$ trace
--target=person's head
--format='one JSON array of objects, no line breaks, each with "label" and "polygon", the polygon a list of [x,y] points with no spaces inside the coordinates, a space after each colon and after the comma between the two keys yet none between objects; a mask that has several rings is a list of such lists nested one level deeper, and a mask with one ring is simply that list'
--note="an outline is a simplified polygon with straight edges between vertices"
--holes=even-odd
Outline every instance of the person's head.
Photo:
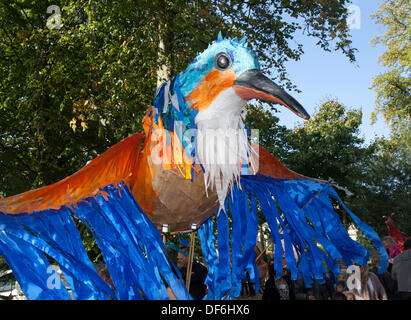
[{"label": "person's head", "polygon": [[336,291],[339,292],[344,292],[345,288],[345,282],[343,281],[338,281],[336,284]]},{"label": "person's head", "polygon": [[378,252],[377,251],[373,251],[371,255],[371,263],[374,267],[378,268],[380,263],[380,256]]},{"label": "person's head", "polygon": [[411,250],[411,237],[409,238],[404,242],[404,246],[402,247],[404,247],[404,251],[408,251]]},{"label": "person's head", "polygon": [[341,292],[336,292],[333,296],[332,300],[347,300],[347,298],[345,294]]},{"label": "person's head", "polygon": [[188,256],[184,253],[182,252],[178,252],[177,259],[177,267],[180,268],[187,267],[188,260]]},{"label": "person's head", "polygon": [[382,242],[385,248],[388,249],[393,246],[397,245],[395,241],[389,236],[387,236],[382,239]]},{"label": "person's head", "polygon": [[347,268],[341,268],[340,274],[336,276],[337,283],[339,281],[341,281],[346,282],[347,280]]},{"label": "person's head", "polygon": [[369,266],[367,265],[363,266],[360,266],[360,269],[361,279],[368,280],[369,274]]},{"label": "person's head", "polygon": [[349,300],[356,300],[355,297],[355,295],[351,292],[346,292],[344,293],[348,301]]}]

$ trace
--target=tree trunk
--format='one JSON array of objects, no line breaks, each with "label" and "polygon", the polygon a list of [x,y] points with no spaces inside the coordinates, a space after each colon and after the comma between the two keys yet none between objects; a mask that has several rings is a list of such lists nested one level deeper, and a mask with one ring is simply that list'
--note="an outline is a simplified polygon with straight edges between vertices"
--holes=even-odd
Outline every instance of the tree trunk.
[{"label": "tree trunk", "polygon": [[158,29],[158,52],[157,59],[158,63],[157,72],[157,86],[159,86],[166,81],[170,80],[171,71],[170,46],[169,36],[170,30],[170,21],[172,21],[169,16],[173,13],[167,7],[166,1],[160,1],[157,15],[154,19]]},{"label": "tree trunk", "polygon": [[[160,30],[159,34],[158,53],[158,59],[157,80],[157,86],[159,86],[170,78],[170,67],[169,62],[167,58],[166,52],[166,46],[164,38],[164,36]],[[160,25],[159,28],[161,28]]]}]

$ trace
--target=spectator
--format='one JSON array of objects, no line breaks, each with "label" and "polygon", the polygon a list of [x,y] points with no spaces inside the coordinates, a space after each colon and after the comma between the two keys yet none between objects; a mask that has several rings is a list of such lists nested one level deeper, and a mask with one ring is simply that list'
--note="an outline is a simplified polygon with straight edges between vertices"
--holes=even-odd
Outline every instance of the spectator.
[{"label": "spectator", "polygon": [[344,292],[345,296],[346,294],[347,300],[356,300],[355,297],[355,296],[352,292],[348,291]]},{"label": "spectator", "polygon": [[379,266],[380,262],[380,257],[378,252],[374,251],[371,255],[371,267],[369,271],[373,273],[377,276],[384,288],[386,292],[388,300],[390,300],[394,299],[395,294],[397,290],[396,285],[396,283],[393,278],[391,274],[387,271],[381,274],[378,273]]},{"label": "spectator", "polygon": [[290,270],[286,269],[284,269],[283,276],[282,276],[283,278],[286,282],[288,286],[289,292],[289,300],[296,300],[295,297],[294,281],[291,280],[291,274]]},{"label": "spectator", "polygon": [[280,295],[280,299],[283,300],[289,300],[290,298],[289,287],[287,282],[285,278],[287,271],[284,267],[280,278],[276,280],[276,286]]},{"label": "spectator", "polygon": [[315,297],[314,297],[312,288],[307,288],[303,279],[302,278],[298,278],[298,279],[294,281],[294,285],[295,297],[296,300],[315,300]]},{"label": "spectator", "polygon": [[245,271],[246,279],[241,281],[241,291],[240,296],[243,297],[252,297],[256,295],[255,289],[254,287],[254,283],[251,282],[249,274],[246,269]]},{"label": "spectator", "polygon": [[265,282],[267,278],[268,275],[269,277],[269,267],[266,261],[267,259],[265,252],[261,248],[261,244],[259,243],[254,247],[254,251],[256,256],[256,265],[258,269],[259,275],[260,286],[262,286]]},{"label": "spectator", "polygon": [[361,285],[359,289],[355,288],[352,290],[357,300],[387,300],[387,296],[384,288],[378,278],[375,274],[369,271],[369,267],[365,266],[360,268],[360,279]]},{"label": "spectator", "polygon": [[[205,296],[207,287],[204,283],[206,279],[207,275],[207,268],[195,261],[193,261],[192,266],[192,271],[191,275],[189,292],[193,299],[197,300],[201,300]],[[179,252],[177,258],[177,266],[179,269],[184,282],[186,282],[186,278],[188,262],[188,258],[187,253]]]},{"label": "spectator", "polygon": [[346,287],[346,282],[341,280],[337,282],[336,285],[335,291],[338,292],[344,293],[343,292],[345,291]]},{"label": "spectator", "polygon": [[332,297],[332,300],[348,300],[346,296],[343,292],[335,292]]},{"label": "spectator", "polygon": [[334,292],[333,287],[328,277],[326,277],[324,283],[320,284],[317,280],[314,280],[311,288],[306,287],[305,283],[303,279],[298,279],[294,282],[295,292],[295,300],[331,300]]},{"label": "spectator", "polygon": [[389,236],[387,236],[382,239],[382,242],[387,251],[389,257],[389,261],[388,259],[389,264],[387,268],[389,273],[390,272],[391,272],[393,261],[394,258],[401,253],[401,251],[396,242]]},{"label": "spectator", "polygon": [[275,278],[276,271],[274,270],[273,261],[270,261],[268,269],[269,273],[269,277],[264,286],[264,292],[263,290],[262,300],[267,300],[272,301],[281,300],[280,294],[277,288]]},{"label": "spectator", "polygon": [[317,280],[314,280],[313,289],[313,294],[316,300],[331,300],[333,296],[334,292],[334,289],[327,272],[324,279],[324,282],[320,284]]},{"label": "spectator", "polygon": [[404,246],[404,251],[400,255],[396,256],[393,263],[392,272],[393,279],[397,282],[398,290],[397,298],[401,300],[411,300],[411,237],[405,241]]}]

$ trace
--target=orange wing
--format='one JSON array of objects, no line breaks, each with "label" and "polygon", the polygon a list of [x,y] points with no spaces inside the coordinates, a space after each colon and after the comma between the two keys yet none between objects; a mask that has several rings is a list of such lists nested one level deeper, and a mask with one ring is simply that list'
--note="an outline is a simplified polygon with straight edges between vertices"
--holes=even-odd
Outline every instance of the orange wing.
[{"label": "orange wing", "polygon": [[[59,210],[64,205],[69,206],[76,203],[82,199],[98,194],[100,188],[118,182],[126,182],[139,202],[150,215],[154,209],[157,198],[153,192],[151,184],[152,180],[152,175],[146,162],[148,154],[146,149],[140,154],[141,145],[145,137],[143,133],[137,133],[126,138],[92,161],[76,173],[52,185],[6,198],[0,200],[0,212],[5,212],[10,214],[29,213],[49,209]],[[287,168],[276,158],[261,146],[252,145],[254,149],[259,148],[259,166],[258,173],[275,178],[296,179],[312,179],[299,174]]]},{"label": "orange wing", "polygon": [[96,195],[99,189],[114,183],[124,181],[128,181],[137,165],[141,143],[145,135],[140,133],[129,136],[115,145],[74,174],[61,181],[49,186],[30,191],[0,200],[0,211],[12,214],[27,213],[49,209],[59,209],[63,206],[73,204],[84,198]]},{"label": "orange wing", "polygon": [[321,182],[326,182],[328,181],[311,178],[297,173],[291,170],[282,164],[278,159],[265,149],[263,147],[259,146],[253,144],[254,150],[258,150],[259,158],[259,164],[258,173],[267,176],[274,178],[291,179],[306,179],[313,180]]}]

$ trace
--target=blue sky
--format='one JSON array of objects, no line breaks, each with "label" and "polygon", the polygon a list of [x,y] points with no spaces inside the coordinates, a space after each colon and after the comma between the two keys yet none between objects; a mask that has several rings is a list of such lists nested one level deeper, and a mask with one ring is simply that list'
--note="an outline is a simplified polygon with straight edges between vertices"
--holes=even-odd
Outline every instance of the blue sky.
[{"label": "blue sky", "polygon": [[[369,17],[378,10],[380,1],[372,0],[355,0],[351,3],[359,8],[360,28],[350,30],[352,37],[353,47],[358,49],[356,56],[357,61],[352,64],[344,54],[337,52],[326,52],[315,44],[315,39],[299,35],[294,39],[304,45],[304,53],[299,61],[289,61],[286,65],[290,80],[303,92],[299,93],[290,92],[305,108],[311,116],[316,113],[320,103],[327,97],[335,98],[347,107],[357,109],[361,108],[363,112],[362,124],[360,128],[360,136],[364,138],[366,145],[377,136],[389,137],[389,129],[380,116],[376,124],[371,125],[370,117],[375,105],[375,91],[370,89],[373,77],[385,70],[377,60],[386,49],[382,45],[372,46],[369,41],[375,36],[384,34],[385,29]],[[304,121],[284,108],[278,107],[280,112],[276,115],[280,118],[280,124],[285,125],[289,128],[301,125]]]}]

